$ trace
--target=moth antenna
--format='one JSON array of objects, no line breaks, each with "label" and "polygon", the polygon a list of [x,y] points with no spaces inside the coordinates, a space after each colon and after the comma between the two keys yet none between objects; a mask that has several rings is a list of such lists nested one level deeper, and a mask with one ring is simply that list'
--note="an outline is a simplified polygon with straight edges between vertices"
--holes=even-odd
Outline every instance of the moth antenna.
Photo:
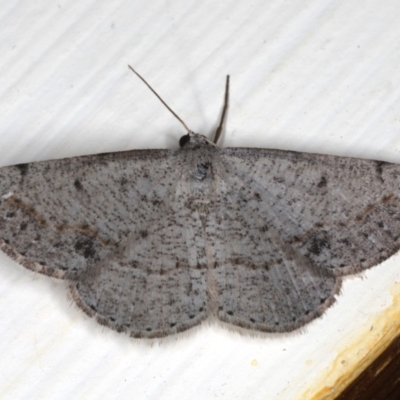
[{"label": "moth antenna", "polygon": [[158,94],[142,76],[129,65],[128,66],[146,85],[157,97],[162,103],[175,117],[184,127],[188,132],[188,133],[192,132],[187,126],[181,118],[174,112]]},{"label": "moth antenna", "polygon": [[223,111],[221,117],[219,125],[216,131],[214,140],[214,144],[217,144],[218,141],[222,132],[223,126],[225,120],[226,114],[228,108],[229,96],[229,85],[230,77],[231,76],[227,75],[226,80],[225,92],[224,103]]}]

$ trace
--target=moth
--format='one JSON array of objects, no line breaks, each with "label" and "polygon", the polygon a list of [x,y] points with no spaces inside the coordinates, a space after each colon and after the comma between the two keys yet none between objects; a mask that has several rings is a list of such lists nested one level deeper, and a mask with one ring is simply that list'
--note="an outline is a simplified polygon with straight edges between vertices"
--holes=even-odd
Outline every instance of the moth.
[{"label": "moth", "polygon": [[76,304],[101,324],[139,338],[163,337],[189,329],[212,316],[224,323],[252,331],[283,332],[295,330],[321,315],[335,300],[345,275],[357,273],[378,264],[399,250],[400,220],[400,166],[379,161],[256,148],[219,148],[218,143],[228,105],[229,77],[226,82],[225,101],[220,124],[213,140],[192,132],[139,74],[130,67],[158,97],[182,124],[188,132],[180,138],[178,150],[136,150],[21,164],[0,168],[0,247],[9,256],[30,270],[56,278],[65,280]]}]

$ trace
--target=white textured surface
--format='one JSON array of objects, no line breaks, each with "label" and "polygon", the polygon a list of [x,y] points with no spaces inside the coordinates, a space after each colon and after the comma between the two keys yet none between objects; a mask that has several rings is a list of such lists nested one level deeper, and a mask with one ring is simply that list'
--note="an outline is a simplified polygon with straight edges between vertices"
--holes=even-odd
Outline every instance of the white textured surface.
[{"label": "white textured surface", "polygon": [[[244,2],[132,1],[83,0],[79,2],[42,0],[9,2],[0,1],[0,165],[134,148],[173,148],[184,131],[127,67],[128,62],[137,68],[193,130],[207,135],[214,131],[221,108],[225,75],[231,73],[231,102],[226,131],[222,141],[223,146],[257,146],[353,156],[400,162],[400,45],[399,2],[350,0],[345,2],[315,0],[294,2],[253,0]],[[30,398],[37,399],[174,399],[178,398],[275,399],[297,399],[329,369],[338,352],[370,328],[371,317],[390,303],[390,286],[400,278],[399,255],[364,274],[364,279],[347,279],[337,304],[301,333],[254,338],[233,333],[214,325],[206,325],[177,339],[151,346],[100,327],[72,306],[61,283],[31,273],[0,254],[0,397],[18,399]]]}]

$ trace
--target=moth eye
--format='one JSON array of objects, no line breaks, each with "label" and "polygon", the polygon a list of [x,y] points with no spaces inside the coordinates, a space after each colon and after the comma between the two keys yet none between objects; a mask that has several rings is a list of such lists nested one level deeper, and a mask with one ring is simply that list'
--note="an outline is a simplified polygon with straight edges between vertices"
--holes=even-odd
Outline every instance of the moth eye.
[{"label": "moth eye", "polygon": [[190,136],[191,135],[187,134],[183,136],[182,136],[179,141],[179,145],[181,148],[185,146],[190,140]]}]

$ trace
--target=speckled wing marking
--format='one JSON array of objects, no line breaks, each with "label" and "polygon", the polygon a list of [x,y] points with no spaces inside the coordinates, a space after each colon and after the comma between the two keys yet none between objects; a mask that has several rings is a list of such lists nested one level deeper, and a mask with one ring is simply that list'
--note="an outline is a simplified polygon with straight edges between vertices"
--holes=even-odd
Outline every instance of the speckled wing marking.
[{"label": "speckled wing marking", "polygon": [[226,322],[254,330],[276,332],[296,329],[318,316],[332,303],[340,288],[341,276],[357,272],[375,265],[397,252],[400,247],[400,211],[399,206],[400,166],[383,162],[274,150],[252,149],[225,149],[221,155],[217,175],[220,182],[216,212],[210,216],[210,233],[215,262],[216,298],[219,318]]},{"label": "speckled wing marking", "polygon": [[142,223],[131,226],[135,232],[120,242],[116,252],[81,275],[79,280],[71,284],[71,291],[76,302],[86,313],[95,317],[99,323],[109,326],[116,330],[125,332],[134,337],[161,337],[182,331],[198,324],[209,315],[209,307],[207,287],[207,261],[205,255],[205,245],[202,233],[202,225],[198,214],[184,205],[188,199],[187,186],[174,182],[175,193],[165,206],[156,210]]},{"label": "speckled wing marking", "polygon": [[204,279],[204,261],[197,255],[195,222],[186,226],[182,224],[187,218],[185,207],[179,208],[182,197],[176,200],[177,180],[182,172],[172,150],[151,150],[89,156],[19,165],[0,169],[0,226],[2,250],[29,269],[54,277],[70,280],[74,298],[81,307],[100,322],[120,331],[127,331],[133,336],[160,336],[186,329],[204,319],[207,314],[207,303]]},{"label": "speckled wing marking", "polygon": [[[17,165],[0,169],[0,229],[2,242],[1,247],[5,252],[28,268],[58,278],[73,279],[89,267],[96,264],[115,251],[119,243],[132,233],[132,228],[144,223],[149,215],[160,209],[173,194],[174,188],[164,179],[174,164],[173,152],[168,150],[152,151],[138,151],[79,157]],[[150,165],[152,161],[157,162],[159,168],[153,171]],[[151,185],[151,178],[161,183],[155,187]]]},{"label": "speckled wing marking", "polygon": [[220,149],[203,136],[190,133],[181,140],[181,150],[144,150],[88,156],[0,168],[0,245],[2,250],[29,269],[68,281],[73,298],[80,307],[100,323],[135,337],[161,337],[188,329],[212,315],[227,323],[257,331],[281,332],[296,329],[322,314],[334,301],[343,276],[369,268],[399,250],[400,221],[399,196],[400,166],[381,162],[274,150],[252,149]]}]

